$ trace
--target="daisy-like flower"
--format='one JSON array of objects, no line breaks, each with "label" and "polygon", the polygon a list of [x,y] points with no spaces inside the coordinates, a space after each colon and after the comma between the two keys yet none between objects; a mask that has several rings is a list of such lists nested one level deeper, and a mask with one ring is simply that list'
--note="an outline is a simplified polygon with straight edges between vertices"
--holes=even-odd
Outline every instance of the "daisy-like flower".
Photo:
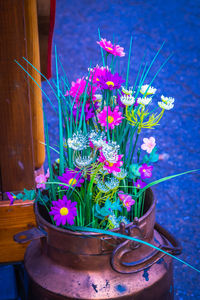
[{"label": "daisy-like flower", "polygon": [[105,74],[101,76],[98,78],[99,80],[98,82],[100,89],[105,90],[111,90],[118,89],[122,86],[121,85],[125,80],[121,79],[123,78],[117,73],[113,74],[110,72],[112,71],[106,70]]},{"label": "daisy-like flower", "polygon": [[110,42],[112,41],[107,41],[107,40],[102,38],[101,41],[97,41],[97,44],[101,45],[99,46],[101,47],[107,52],[114,55],[114,56],[118,56],[121,57],[125,56],[124,49],[125,48],[123,48],[118,45],[114,45]]},{"label": "daisy-like flower", "polygon": [[[148,84],[144,85],[143,85],[140,90],[140,93],[144,95],[145,94],[147,95],[145,96],[156,94],[154,93],[158,90],[157,89],[150,86],[150,88]],[[148,91],[146,90],[148,89]],[[146,92],[147,91],[147,94]]]},{"label": "daisy-like flower", "polygon": [[120,180],[123,180],[127,175],[128,174],[126,170],[122,168],[121,167],[121,171],[119,172],[113,172],[113,176]]},{"label": "daisy-like flower", "polygon": [[[90,98],[92,94],[92,99],[95,100],[94,94],[95,94],[97,87],[91,86],[88,82],[88,86],[86,81],[83,76],[83,78],[78,78],[76,81],[71,83],[71,87],[69,91],[66,92],[65,96],[71,95],[74,98],[76,98],[76,102],[78,103],[81,95],[85,93],[85,91]],[[86,89],[86,84],[87,85],[87,92]]]},{"label": "daisy-like flower", "polygon": [[120,199],[123,203],[123,206],[126,207],[127,211],[129,212],[131,210],[131,206],[135,203],[135,201],[129,194],[125,194],[123,191],[119,191],[118,195]]},{"label": "daisy-like flower", "polygon": [[69,225],[73,225],[74,223],[74,219],[77,215],[77,207],[76,209],[77,202],[71,202],[71,200],[68,200],[66,196],[64,194],[63,199],[58,199],[58,201],[52,201],[53,206],[52,206],[50,211],[49,214],[54,216],[54,221],[56,222],[56,226],[60,226],[62,223],[63,227],[67,222]]},{"label": "daisy-like flower", "polygon": [[46,185],[45,182],[46,184],[47,179],[45,175],[41,174],[35,177],[36,187],[36,188],[41,189],[45,189]]},{"label": "daisy-like flower", "polygon": [[130,106],[134,104],[135,102],[135,98],[133,96],[125,95],[123,96],[121,96],[120,99],[121,103],[125,105],[126,106]]},{"label": "daisy-like flower", "polygon": [[146,151],[148,151],[146,152],[150,154],[154,148],[156,144],[155,139],[154,137],[149,137],[151,138],[143,138],[143,142],[145,142],[141,145],[141,149]]},{"label": "daisy-like flower", "polygon": [[151,102],[152,98],[151,97],[147,97],[141,98],[140,96],[137,100],[137,102],[138,104],[147,105]]},{"label": "daisy-like flower", "polygon": [[[62,176],[58,176],[58,178],[61,182],[60,186],[62,186],[66,189],[69,189],[71,187],[81,187],[81,185],[84,181],[84,177],[83,179],[81,172],[76,170],[73,170],[66,168],[64,174],[63,172]],[[69,186],[63,185],[61,184],[64,183],[68,185]]]},{"label": "daisy-like flower", "polygon": [[86,137],[81,131],[77,133],[73,133],[73,134],[72,138],[68,138],[67,142],[69,147],[73,149],[74,150],[79,151],[87,148],[89,143],[88,139],[87,135]]},{"label": "daisy-like flower", "polygon": [[113,111],[111,110],[110,106],[105,106],[101,112],[97,115],[98,120],[102,127],[104,126],[106,131],[108,126],[108,129],[114,129],[114,127],[119,125],[124,117],[122,117],[122,112],[119,111],[119,106],[116,106]]},{"label": "daisy-like flower", "polygon": [[107,70],[108,71],[109,71],[109,67],[107,66],[105,67],[101,66],[103,67],[99,67],[97,64],[97,66],[92,69],[92,68],[87,69],[90,71],[90,80],[94,83],[92,84],[97,84],[98,87],[99,84],[99,79],[100,77],[105,75]]},{"label": "daisy-like flower", "polygon": [[105,156],[104,156],[102,151],[100,151],[100,155],[98,159],[98,161],[104,164],[103,166],[103,170],[107,170],[109,174],[110,173],[115,172],[119,172],[121,171],[120,167],[123,165],[123,161],[121,161],[121,157],[122,159],[123,155],[116,155],[115,157],[115,161],[113,162],[108,161]]},{"label": "daisy-like flower", "polygon": [[132,184],[137,188],[140,189],[144,188],[147,184],[143,181],[141,179],[137,179],[135,183]]},{"label": "daisy-like flower", "polygon": [[170,110],[174,107],[174,103],[175,99],[171,97],[164,97],[162,94],[161,98],[162,102],[160,100],[158,103],[159,107],[160,107],[165,110]]},{"label": "daisy-like flower", "polygon": [[141,179],[150,178],[152,175],[153,166],[148,166],[146,163],[142,165],[139,169],[140,170],[138,170],[141,175]]},{"label": "daisy-like flower", "polygon": [[119,185],[119,180],[113,177],[111,178],[110,179],[110,180],[105,182],[106,187],[110,189],[108,190],[111,190],[116,189]]}]

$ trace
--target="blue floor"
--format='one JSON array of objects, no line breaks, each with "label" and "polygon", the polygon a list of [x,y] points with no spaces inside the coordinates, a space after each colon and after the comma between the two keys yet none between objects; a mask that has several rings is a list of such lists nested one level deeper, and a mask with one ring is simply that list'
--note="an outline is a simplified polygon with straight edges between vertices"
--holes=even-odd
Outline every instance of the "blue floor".
[{"label": "blue floor", "polygon": [[[147,54],[147,61],[150,62],[162,43],[166,41],[165,45],[152,70],[146,84],[151,79],[162,62],[173,52],[173,57],[159,74],[153,85],[158,89],[158,94],[175,97],[175,108],[167,113],[161,121],[160,126],[153,131],[146,132],[147,136],[155,135],[160,154],[167,154],[168,159],[159,162],[154,169],[154,179],[192,169],[199,168],[200,162],[199,148],[200,136],[200,95],[199,91],[200,85],[200,45],[199,41],[200,27],[200,2],[188,0],[121,0],[102,1],[76,0],[70,1],[58,0],[57,7],[54,42],[57,46],[60,57],[70,82],[86,74],[90,62],[94,65],[101,62],[100,51],[96,41],[98,37],[97,31],[99,26],[103,37],[112,40],[114,34],[120,45],[124,47],[127,54],[131,35],[133,35],[133,50],[132,65],[130,71],[130,79],[135,79],[142,58],[145,50]],[[181,177],[159,185],[154,188],[157,200],[157,220],[176,236],[182,242],[183,252],[180,258],[200,269],[200,199],[199,194],[200,188],[199,184],[200,174],[195,173]],[[200,299],[200,274],[178,262],[174,262],[175,299],[181,300],[190,299]],[[58,132],[54,129],[57,125],[53,111],[48,108],[48,115],[50,122],[51,141],[55,141]],[[127,56],[121,59],[126,69]],[[45,83],[45,90],[52,95]]]},{"label": "blue floor", "polygon": [[[179,173],[187,170],[199,168],[200,162],[199,148],[200,136],[200,95],[199,91],[200,85],[200,45],[199,41],[200,27],[200,2],[189,0],[112,0],[108,1],[86,0],[57,0],[57,6],[54,42],[57,46],[60,57],[70,82],[86,74],[90,62],[94,65],[101,62],[99,48],[95,41],[99,38],[97,32],[99,27],[104,38],[112,40],[114,34],[119,44],[128,52],[130,37],[133,36],[133,50],[132,65],[130,71],[130,79],[134,80],[144,53],[146,50],[146,59],[149,63],[162,43],[166,41],[165,45],[146,81],[148,83],[162,62],[173,52],[173,57],[159,74],[154,83],[159,95],[171,96],[175,98],[175,108],[166,113],[160,124],[154,131],[147,131],[146,136],[155,136],[160,154],[165,154],[166,159],[158,163],[154,170],[154,179],[158,179],[168,175]],[[200,196],[199,173],[193,173],[158,185],[154,189],[157,200],[157,220],[179,239],[183,247],[183,252],[180,257],[200,270]],[[178,262],[174,261],[175,300],[200,299],[200,274]],[[57,120],[53,111],[47,106],[51,140],[53,144],[57,138]],[[49,96],[53,96],[45,82],[43,86]],[[121,59],[125,69],[127,64],[127,56]]]}]

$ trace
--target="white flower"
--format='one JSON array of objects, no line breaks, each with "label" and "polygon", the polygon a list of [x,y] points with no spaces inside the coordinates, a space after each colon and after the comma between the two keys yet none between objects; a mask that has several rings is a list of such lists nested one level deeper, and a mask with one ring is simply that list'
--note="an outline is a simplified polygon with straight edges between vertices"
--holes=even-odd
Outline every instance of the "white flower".
[{"label": "white flower", "polygon": [[67,142],[69,147],[73,149],[74,150],[79,150],[79,151],[87,148],[88,146],[88,139],[87,135],[85,135],[81,132],[77,132],[79,133],[74,133],[72,137],[73,138],[68,138]]},{"label": "white flower", "polygon": [[110,189],[111,190],[112,190],[118,187],[119,185],[119,180],[113,177],[110,179],[111,180],[105,182],[106,187]]},{"label": "white flower", "polygon": [[141,149],[146,151],[148,151],[146,152],[150,154],[154,148],[156,144],[155,142],[155,138],[153,137],[149,137],[151,138],[143,138],[143,142],[145,142],[141,145]]},{"label": "white flower", "polygon": [[103,146],[105,143],[104,138],[105,140],[105,133],[103,132],[97,132],[93,130],[89,133],[89,138],[91,142],[92,142],[94,146],[98,148],[103,147]]},{"label": "white flower", "polygon": [[105,193],[109,192],[110,189],[101,181],[98,181],[97,184],[98,189],[102,192]]},{"label": "white flower", "polygon": [[161,99],[162,101],[167,104],[173,104],[175,100],[174,98],[170,97],[164,97],[162,94]]},{"label": "white flower", "polygon": [[159,101],[158,103],[159,107],[165,110],[171,110],[174,106],[174,104],[172,103],[166,103]]},{"label": "white flower", "polygon": [[131,87],[128,89],[126,89],[126,88],[122,86],[122,92],[126,95],[131,96],[133,93],[133,87]]},{"label": "white flower", "polygon": [[[158,90],[157,89],[150,86],[150,88],[148,84],[144,85],[143,85],[140,90],[140,93],[144,95],[145,94],[147,95],[145,96],[156,94],[154,93]],[[148,91],[146,90],[148,89]],[[146,92],[147,91],[147,94]]]},{"label": "white flower", "polygon": [[135,102],[135,98],[133,96],[125,95],[120,97],[120,101],[126,106],[130,106],[134,104]]},{"label": "white flower", "polygon": [[140,104],[147,105],[151,102],[152,98],[150,96],[149,98],[145,97],[143,98],[139,97],[137,100],[137,103]]},{"label": "white flower", "polygon": [[117,142],[109,142],[107,143],[105,142],[102,148],[102,152],[107,161],[111,163],[115,163],[118,159],[118,149],[121,147],[115,143]]},{"label": "white flower", "polygon": [[85,167],[91,164],[93,159],[93,157],[91,156],[82,156],[84,157],[78,156],[77,159],[76,157],[74,162],[76,166],[81,168],[84,167]]},{"label": "white flower", "polygon": [[95,94],[94,97],[95,95],[95,99],[97,102],[101,102],[103,98],[101,94]]}]

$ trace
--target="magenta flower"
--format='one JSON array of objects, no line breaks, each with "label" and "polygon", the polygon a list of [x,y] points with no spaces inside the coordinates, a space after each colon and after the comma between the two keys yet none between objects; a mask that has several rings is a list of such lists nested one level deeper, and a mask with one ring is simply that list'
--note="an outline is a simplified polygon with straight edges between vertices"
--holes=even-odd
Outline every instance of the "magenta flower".
[{"label": "magenta flower", "polygon": [[36,187],[36,188],[45,189],[46,185],[45,182],[46,184],[47,178],[45,175],[41,174],[35,177]]},{"label": "magenta flower", "polygon": [[95,84],[99,85],[99,79],[101,76],[105,76],[107,70],[108,72],[109,70],[109,68],[107,67],[99,67],[98,65],[92,69],[90,69],[90,80],[92,80],[93,84]]},{"label": "magenta flower", "polygon": [[143,181],[141,179],[137,179],[135,183],[133,183],[136,188],[140,189],[144,188],[147,184]]},{"label": "magenta flower", "polygon": [[154,137],[150,137],[148,140],[148,138],[144,138],[143,141],[144,142],[141,146],[142,151],[143,150],[146,150],[148,154],[149,153],[150,154],[154,148],[156,144],[155,142],[155,138]]},{"label": "magenta flower", "polygon": [[119,172],[121,171],[120,167],[123,165],[123,161],[119,160],[124,156],[122,155],[116,155],[116,159],[115,162],[112,163],[106,160],[105,156],[103,155],[102,151],[100,151],[100,155],[98,159],[99,162],[104,163],[103,169],[107,171],[109,172],[107,173]]},{"label": "magenta flower", "polygon": [[138,171],[140,172],[141,176],[142,179],[149,178],[153,175],[152,174],[153,166],[148,166],[146,163],[144,164],[140,167]]},{"label": "magenta flower", "polygon": [[15,196],[9,192],[6,192],[6,194],[9,200],[10,200],[10,204],[8,205],[13,205],[14,202],[16,198],[16,196]]},{"label": "magenta flower", "polygon": [[98,40],[97,42],[100,46],[101,47],[107,52],[114,55],[114,56],[118,56],[121,57],[125,56],[124,49],[125,48],[123,48],[118,45],[114,45],[110,42],[112,41],[107,41],[107,40],[102,38],[100,42]]},{"label": "magenta flower", "polygon": [[123,203],[123,206],[125,206],[128,212],[131,210],[131,206],[135,203],[135,201],[130,195],[126,194],[122,191],[119,191],[118,195],[120,199]]},{"label": "magenta flower", "polygon": [[61,184],[59,184],[65,188],[65,189],[69,189],[70,188],[69,186],[76,187],[81,187],[81,185],[84,181],[84,178],[82,178],[82,175],[80,171],[79,172],[76,170],[71,170],[67,168],[65,169],[65,173],[62,174],[62,176],[58,176],[58,179],[62,182],[60,183],[64,183],[68,185],[70,185],[68,186],[66,186]]},{"label": "magenta flower", "polygon": [[126,82],[122,78],[118,73],[112,74],[111,71],[107,70],[106,70],[104,74],[100,76],[99,76],[98,80],[99,79],[98,83],[99,87],[103,90],[110,90],[119,89],[121,86],[123,82]]},{"label": "magenta flower", "polygon": [[66,196],[64,195],[62,200],[60,199],[57,200],[59,201],[52,201],[53,206],[52,206],[50,211],[49,214],[54,216],[54,221],[55,221],[57,226],[60,226],[60,224],[65,225],[67,222],[69,225],[73,225],[74,223],[74,219],[77,215],[77,207],[76,209],[77,202],[71,202],[71,200],[68,200]]},{"label": "magenta flower", "polygon": [[[76,82],[73,82],[72,81],[70,90],[66,92],[65,96],[71,95],[71,96],[75,98],[76,96],[76,101],[78,104],[80,98],[82,94],[86,92],[86,87],[87,83],[83,76],[83,78],[76,79]],[[92,99],[95,100],[95,96],[94,95],[97,89],[97,87],[91,87],[91,86],[88,82],[87,90],[87,94],[90,98],[92,94]]]},{"label": "magenta flower", "polygon": [[112,112],[110,106],[105,106],[101,112],[97,115],[98,120],[102,127],[103,126],[104,126],[106,131],[107,131],[107,125],[109,129],[114,129],[114,127],[119,125],[124,117],[122,117],[122,112],[119,111],[119,106],[116,106]]}]

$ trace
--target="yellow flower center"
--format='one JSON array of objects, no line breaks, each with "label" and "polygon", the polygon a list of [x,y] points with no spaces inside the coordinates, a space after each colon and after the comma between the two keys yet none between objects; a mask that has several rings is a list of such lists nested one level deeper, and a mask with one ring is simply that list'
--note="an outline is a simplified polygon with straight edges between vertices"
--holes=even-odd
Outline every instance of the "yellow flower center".
[{"label": "yellow flower center", "polygon": [[110,47],[105,47],[109,50],[111,51],[114,50]]},{"label": "yellow flower center", "polygon": [[67,215],[69,211],[68,210],[66,207],[62,207],[60,210],[61,217],[62,216],[63,216]]},{"label": "yellow flower center", "polygon": [[110,163],[109,161],[109,165],[111,168],[114,164],[115,163]]},{"label": "yellow flower center", "polygon": [[96,81],[99,81],[98,77],[97,79],[96,77]]},{"label": "yellow flower center", "polygon": [[114,82],[110,81],[108,81],[105,83],[109,86],[114,86]]},{"label": "yellow flower center", "polygon": [[109,124],[113,122],[114,120],[115,119],[111,116],[107,116],[109,117],[107,119]]},{"label": "yellow flower center", "polygon": [[77,182],[78,181],[74,178],[71,178],[68,183],[70,185],[74,186]]}]

